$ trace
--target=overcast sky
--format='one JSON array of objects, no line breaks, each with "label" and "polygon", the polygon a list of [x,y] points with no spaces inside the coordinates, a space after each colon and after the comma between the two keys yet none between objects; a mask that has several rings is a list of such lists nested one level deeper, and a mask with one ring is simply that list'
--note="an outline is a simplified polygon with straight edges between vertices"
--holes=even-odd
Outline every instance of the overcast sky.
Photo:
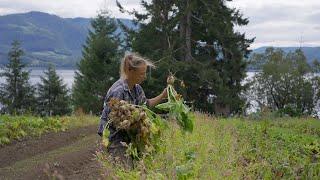
[{"label": "overcast sky", "polygon": [[[320,0],[235,0],[229,4],[230,7],[235,7],[241,10],[245,17],[249,18],[250,22],[248,26],[236,29],[242,32],[246,32],[248,37],[256,37],[255,43],[253,44],[251,48],[255,48],[266,45],[281,46],[320,46]],[[107,8],[112,11],[112,15],[116,17],[131,18],[126,15],[119,13],[114,0],[30,0],[0,0],[0,15],[32,11],[40,11],[58,15],[62,17],[94,17],[99,9]],[[131,9],[141,10],[139,3],[141,0],[119,0],[126,8]]]}]

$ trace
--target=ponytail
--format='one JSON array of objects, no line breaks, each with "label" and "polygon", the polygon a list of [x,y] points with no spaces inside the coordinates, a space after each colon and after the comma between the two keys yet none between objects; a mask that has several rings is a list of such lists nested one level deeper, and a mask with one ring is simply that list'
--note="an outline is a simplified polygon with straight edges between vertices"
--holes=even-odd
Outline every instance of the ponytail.
[{"label": "ponytail", "polygon": [[126,79],[129,70],[135,70],[140,67],[142,66],[140,65],[145,65],[148,67],[156,68],[155,67],[155,66],[149,59],[141,57],[141,56],[136,53],[127,53],[124,57],[121,62],[120,69],[120,76],[122,79]]}]

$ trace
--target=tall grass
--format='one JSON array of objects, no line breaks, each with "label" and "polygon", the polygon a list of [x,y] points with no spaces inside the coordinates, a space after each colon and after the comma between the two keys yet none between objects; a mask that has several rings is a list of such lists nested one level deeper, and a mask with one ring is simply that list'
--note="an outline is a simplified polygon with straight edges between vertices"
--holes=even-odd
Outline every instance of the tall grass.
[{"label": "tall grass", "polygon": [[108,177],[113,177],[123,179],[241,179],[245,178],[252,179],[276,179],[284,178],[291,179],[295,178],[310,179],[320,177],[320,142],[319,133],[320,121],[312,119],[284,119],[252,121],[241,118],[215,118],[205,114],[197,114],[194,132],[192,134],[183,132],[173,123],[169,123],[169,128],[164,131],[162,137],[161,149],[154,155],[143,158],[137,162],[133,170],[126,170],[107,161],[105,153],[98,153],[98,158],[102,163]]}]

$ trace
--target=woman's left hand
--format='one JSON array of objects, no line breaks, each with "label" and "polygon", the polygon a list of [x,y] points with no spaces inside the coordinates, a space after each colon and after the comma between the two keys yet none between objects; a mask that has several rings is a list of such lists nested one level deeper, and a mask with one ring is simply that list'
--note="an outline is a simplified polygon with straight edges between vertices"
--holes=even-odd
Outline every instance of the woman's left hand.
[{"label": "woman's left hand", "polygon": [[167,92],[167,88],[165,88],[161,94],[162,95],[162,99],[166,99],[168,96]]},{"label": "woman's left hand", "polygon": [[158,104],[161,103],[162,100],[167,98],[168,96],[167,92],[167,88],[166,88],[161,92],[163,93],[161,93],[156,97],[148,100],[149,103],[148,103],[150,107],[153,107]]}]

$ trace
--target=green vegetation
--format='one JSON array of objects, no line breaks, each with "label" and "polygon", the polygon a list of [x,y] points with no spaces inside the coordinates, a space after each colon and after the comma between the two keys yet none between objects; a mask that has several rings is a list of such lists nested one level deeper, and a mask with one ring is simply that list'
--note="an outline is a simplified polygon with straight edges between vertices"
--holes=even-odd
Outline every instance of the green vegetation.
[{"label": "green vegetation", "polygon": [[[203,0],[199,1],[191,0],[151,1],[149,2],[142,0],[140,2],[143,13],[128,9],[125,4],[121,5],[119,0],[118,5],[121,11],[133,16],[140,26],[138,32],[127,27],[123,28],[127,35],[127,42],[129,49],[149,58],[157,63],[157,69],[150,74],[147,82],[143,84],[147,97],[154,97],[162,90],[165,85],[165,80],[168,75],[168,71],[175,72],[177,77],[185,82],[186,88],[182,93],[187,101],[191,101],[197,109],[210,112],[217,111],[216,106],[229,106],[232,112],[239,112],[244,102],[240,97],[240,92],[246,88],[240,82],[245,78],[246,62],[244,59],[250,52],[248,48],[254,39],[248,39],[244,33],[237,32],[234,28],[236,26],[245,26],[250,22],[237,9],[226,6],[226,1],[220,0]],[[213,94],[217,97],[214,103],[208,103],[207,98],[209,94]]]},{"label": "green vegetation", "polygon": [[306,58],[301,49],[296,50],[295,52],[285,53],[281,49],[267,48],[263,54],[254,54],[251,59],[251,62],[262,70],[255,75],[250,85],[251,92],[249,94],[254,95],[253,100],[257,102],[262,110],[265,107],[273,111],[278,111],[280,115],[285,114],[292,116],[312,115],[316,111],[315,108],[320,98],[320,77],[312,75],[320,70],[320,69],[316,60],[313,66],[308,64]]},{"label": "green vegetation", "polygon": [[169,113],[169,118],[177,120],[178,124],[182,127],[183,130],[191,132],[193,131],[194,123],[194,117],[189,107],[184,104],[183,99],[180,95],[176,92],[171,84],[167,85],[168,102],[160,104],[157,105],[156,108],[159,109],[170,112]]},{"label": "green vegetation", "polygon": [[0,103],[3,107],[0,108],[0,113],[15,115],[22,115],[27,113],[31,113],[44,116],[53,115],[65,115],[71,112],[70,98],[68,94],[68,90],[62,79],[57,74],[53,65],[49,65],[47,71],[44,72],[44,76],[40,76],[41,82],[37,84],[37,89],[32,87],[29,81],[30,79],[29,75],[30,71],[23,70],[26,66],[26,64],[22,63],[21,58],[25,52],[21,49],[19,41],[14,41],[12,44],[12,50],[8,53],[9,59],[9,63],[5,67],[4,72],[0,72],[0,77],[5,77],[5,82],[0,84]]},{"label": "green vegetation", "polygon": [[[21,63],[22,51],[18,42],[14,42],[9,53],[9,62],[0,76],[6,78],[6,82],[0,85],[0,103],[4,106],[0,112],[13,115],[0,115],[0,146],[16,140],[21,140],[28,136],[37,136],[50,131],[64,131],[64,129],[97,124],[98,117],[83,115],[82,110],[86,113],[100,114],[106,92],[118,77],[119,60],[125,50],[137,52],[154,61],[158,68],[156,71],[148,71],[148,80],[143,84],[147,97],[153,97],[163,90],[168,72],[174,72],[183,84],[177,90],[198,110],[220,114],[241,114],[245,108],[246,97],[242,96],[248,88],[255,95],[254,99],[260,106],[261,111],[246,118],[216,118],[203,114],[193,115],[180,96],[175,93],[173,81],[168,87],[169,102],[158,105],[159,109],[169,111],[168,128],[159,130],[153,126],[160,127],[161,118],[145,108],[147,114],[130,113],[126,114],[135,118],[134,124],[128,121],[119,122],[126,129],[142,120],[143,126],[130,128],[141,132],[132,134],[136,141],[128,145],[128,155],[135,155],[136,160],[134,170],[125,170],[120,166],[110,164],[107,160],[105,152],[100,152],[96,155],[106,169],[108,175],[125,179],[270,179],[312,179],[320,176],[320,121],[306,118],[277,118],[270,116],[258,116],[266,111],[283,116],[308,116],[314,113],[320,97],[320,79],[312,74],[320,71],[320,63],[315,61],[314,66],[309,65],[301,49],[287,54],[281,51],[270,48],[263,54],[255,55],[251,58],[261,69],[254,78],[251,84],[243,85],[243,81],[246,75],[248,48],[253,41],[241,33],[235,31],[234,26],[246,26],[249,21],[236,9],[229,8],[224,0],[207,0],[195,1],[189,0],[155,1],[147,2],[142,0],[141,4],[144,9],[145,15],[135,11],[128,11],[118,3],[120,10],[134,16],[134,21],[139,25],[139,29],[131,29],[120,23],[126,34],[126,44],[120,41],[119,35],[115,35],[117,24],[108,14],[102,13],[92,20],[87,40],[83,48],[82,58],[77,68],[72,95],[72,100],[77,116],[47,117],[21,116],[24,114],[36,112],[41,115],[63,115],[70,112],[66,88],[51,66],[38,87],[38,98],[40,105],[36,107],[34,88],[28,83],[29,73],[22,69],[27,66]],[[69,51],[57,50],[46,50],[35,54],[41,57],[48,53],[52,58],[67,58]],[[147,143],[155,146],[156,151],[149,151],[152,156],[138,152],[148,148]],[[102,142],[104,146],[108,144],[106,131]],[[185,130],[193,133],[178,130],[179,125]],[[32,29],[22,29],[26,34]],[[110,116],[114,122],[116,117]]]},{"label": "green vegetation", "polygon": [[34,89],[29,82],[29,72],[23,69],[27,65],[21,62],[21,57],[25,52],[21,49],[20,42],[16,41],[12,43],[12,47],[8,54],[9,59],[9,63],[4,67],[4,72],[0,73],[0,77],[6,79],[6,82],[0,84],[0,102],[3,106],[0,112],[1,113],[17,114],[21,114],[34,111],[35,105]]},{"label": "green vegetation", "polygon": [[191,134],[180,131],[177,125],[171,122],[169,124],[169,128],[164,131],[159,151],[153,156],[148,156],[135,163],[136,168],[133,170],[125,170],[120,167],[109,163],[104,153],[99,153],[98,158],[103,164],[107,172],[109,177],[117,177],[121,179],[237,179],[241,178],[256,179],[279,179],[281,178],[292,179],[296,178],[309,179],[320,177],[320,121],[313,119],[294,119],[290,118],[276,119],[254,120],[239,118],[226,119],[222,118],[216,118],[203,114],[197,114],[194,130]]},{"label": "green vegetation", "polygon": [[[308,179],[317,178],[320,174],[320,121],[312,118],[284,118],[272,119],[263,117],[259,120],[248,118],[217,118],[204,114],[197,113],[193,133],[185,133],[181,131],[176,121],[169,121],[167,128],[162,131],[159,143],[157,147],[157,152],[150,156],[141,157],[135,164],[135,169],[131,170],[125,170],[120,166],[114,165],[107,161],[105,152],[98,153],[97,156],[103,165],[109,176],[117,177],[121,179],[226,179],[237,179],[241,178],[258,179],[278,179],[283,178],[290,179],[295,178]],[[0,145],[8,143],[13,140],[20,140],[28,136],[37,136],[50,131],[62,131],[68,128],[77,128],[83,126],[96,125],[98,121],[98,117],[94,116],[87,116],[79,112],[76,116],[39,118],[30,116],[0,116]]]},{"label": "green vegetation", "polygon": [[89,32],[86,43],[83,47],[83,56],[77,67],[77,71],[75,73],[75,78],[72,95],[73,102],[75,109],[81,108],[83,110],[87,113],[91,112],[95,114],[99,114],[104,101],[104,98],[108,89],[116,81],[119,76],[118,74],[119,60],[119,48],[120,40],[118,36],[114,35],[117,28],[115,21],[106,14],[102,13],[91,21],[92,28]]},{"label": "green vegetation", "polygon": [[44,133],[52,131],[56,132],[65,130],[69,128],[74,128],[91,125],[97,124],[98,119],[97,117],[80,115],[76,116],[56,117],[45,117],[43,118],[31,116],[18,116],[0,115],[0,145],[9,144],[13,140],[20,140],[28,136],[39,136]]},{"label": "green vegetation", "polygon": [[47,71],[44,72],[44,76],[40,76],[41,82],[42,83],[38,83],[38,98],[37,96],[38,103],[37,110],[38,114],[46,116],[50,116],[63,115],[70,114],[71,112],[70,102],[70,98],[68,94],[68,90],[66,84],[63,83],[63,79],[58,76],[56,72],[55,68],[53,65],[49,65]]}]

